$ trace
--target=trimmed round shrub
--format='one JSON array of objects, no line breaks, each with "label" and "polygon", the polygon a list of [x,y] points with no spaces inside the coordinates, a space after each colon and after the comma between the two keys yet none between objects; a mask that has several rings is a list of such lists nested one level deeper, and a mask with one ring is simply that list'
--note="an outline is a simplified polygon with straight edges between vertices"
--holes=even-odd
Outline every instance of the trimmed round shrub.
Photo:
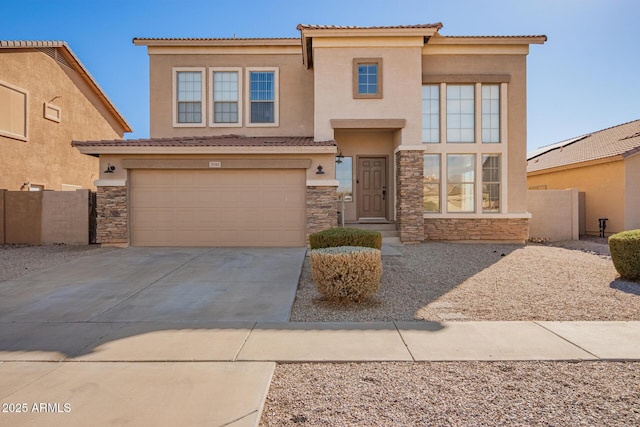
[{"label": "trimmed round shrub", "polygon": [[333,247],[349,246],[366,247],[381,250],[382,244],[382,234],[377,231],[354,228],[342,227],[337,227],[321,231],[310,235],[309,237],[310,249],[317,249]]},{"label": "trimmed round shrub", "polygon": [[329,300],[341,300],[358,301],[368,295],[378,292],[382,272],[381,251],[377,249],[362,247],[340,247],[326,248],[311,250],[310,255],[312,275],[318,291]]},{"label": "trimmed round shrub", "polygon": [[640,281],[640,229],[635,230],[625,231],[610,236],[608,242],[613,263],[617,271],[622,278],[636,281]]}]

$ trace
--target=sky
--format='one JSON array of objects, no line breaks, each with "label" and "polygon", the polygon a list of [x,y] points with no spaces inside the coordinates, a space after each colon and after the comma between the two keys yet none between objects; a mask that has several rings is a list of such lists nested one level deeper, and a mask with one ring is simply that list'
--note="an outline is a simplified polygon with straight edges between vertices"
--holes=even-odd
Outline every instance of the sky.
[{"label": "sky", "polygon": [[370,0],[366,2],[351,0],[294,1],[288,0],[256,1],[180,0],[0,0],[0,40],[65,40],[134,130],[125,138],[145,138],[149,136],[149,85],[147,48],[132,45],[133,37],[298,37],[297,24],[355,25],[360,26],[405,25],[442,22],[441,35],[547,35],[548,41],[543,45],[532,45],[528,57],[527,124],[528,150],[631,121],[640,119],[640,24],[640,0]]}]

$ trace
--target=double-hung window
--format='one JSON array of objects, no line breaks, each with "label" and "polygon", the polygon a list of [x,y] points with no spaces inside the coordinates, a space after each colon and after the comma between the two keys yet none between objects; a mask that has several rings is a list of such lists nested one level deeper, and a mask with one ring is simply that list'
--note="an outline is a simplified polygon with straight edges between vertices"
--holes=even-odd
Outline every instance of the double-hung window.
[{"label": "double-hung window", "polygon": [[204,104],[205,96],[204,67],[181,67],[173,69],[173,125],[179,127],[200,127],[205,126],[205,111]]},{"label": "double-hung window", "polygon": [[482,157],[482,208],[483,212],[500,212],[500,197],[501,187],[500,183],[501,179],[500,158],[500,154],[484,154]]},{"label": "double-hung window", "polygon": [[211,100],[210,113],[210,126],[215,127],[230,127],[242,125],[242,110],[240,104],[242,89],[242,79],[241,68],[212,68],[210,75]]},{"label": "double-hung window", "polygon": [[23,90],[11,85],[7,83],[0,82],[0,135],[25,141],[27,140],[27,93]]},{"label": "double-hung window", "polygon": [[247,105],[248,113],[248,121],[247,126],[278,126],[279,122],[278,112],[279,108],[278,101],[278,68],[247,68],[248,92],[248,101]]}]

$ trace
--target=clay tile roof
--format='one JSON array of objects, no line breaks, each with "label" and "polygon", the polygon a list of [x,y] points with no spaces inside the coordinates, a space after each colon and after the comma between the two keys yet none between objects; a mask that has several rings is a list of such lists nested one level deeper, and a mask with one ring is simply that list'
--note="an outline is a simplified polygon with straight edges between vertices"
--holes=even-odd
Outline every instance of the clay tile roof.
[{"label": "clay tile roof", "polygon": [[428,24],[405,25],[393,26],[371,26],[367,27],[357,26],[348,26],[326,25],[321,25],[299,24],[297,27],[298,30],[308,29],[311,30],[338,30],[342,29],[346,30],[363,29],[410,29],[431,28],[442,29],[443,24],[439,22],[438,23]]},{"label": "clay tile roof", "polygon": [[532,172],[575,164],[618,156],[624,158],[640,152],[640,120],[633,121],[568,140],[540,148],[529,153],[527,157],[528,163],[527,172]]},{"label": "clay tile roof", "polygon": [[224,135],[220,136],[186,137],[119,140],[85,141],[72,141],[73,147],[272,147],[281,146],[286,147],[309,146],[319,147],[324,146],[332,146],[336,145],[335,141],[314,141],[313,137],[251,137],[236,135]]}]

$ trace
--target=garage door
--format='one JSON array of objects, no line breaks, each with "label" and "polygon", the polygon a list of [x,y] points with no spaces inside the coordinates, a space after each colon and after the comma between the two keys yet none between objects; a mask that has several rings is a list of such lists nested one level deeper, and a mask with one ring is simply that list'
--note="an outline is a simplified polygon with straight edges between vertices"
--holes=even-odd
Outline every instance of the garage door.
[{"label": "garage door", "polygon": [[305,246],[305,170],[271,169],[247,170],[243,169],[213,170],[132,170],[130,177],[131,185],[130,200],[131,238],[133,246]]}]

